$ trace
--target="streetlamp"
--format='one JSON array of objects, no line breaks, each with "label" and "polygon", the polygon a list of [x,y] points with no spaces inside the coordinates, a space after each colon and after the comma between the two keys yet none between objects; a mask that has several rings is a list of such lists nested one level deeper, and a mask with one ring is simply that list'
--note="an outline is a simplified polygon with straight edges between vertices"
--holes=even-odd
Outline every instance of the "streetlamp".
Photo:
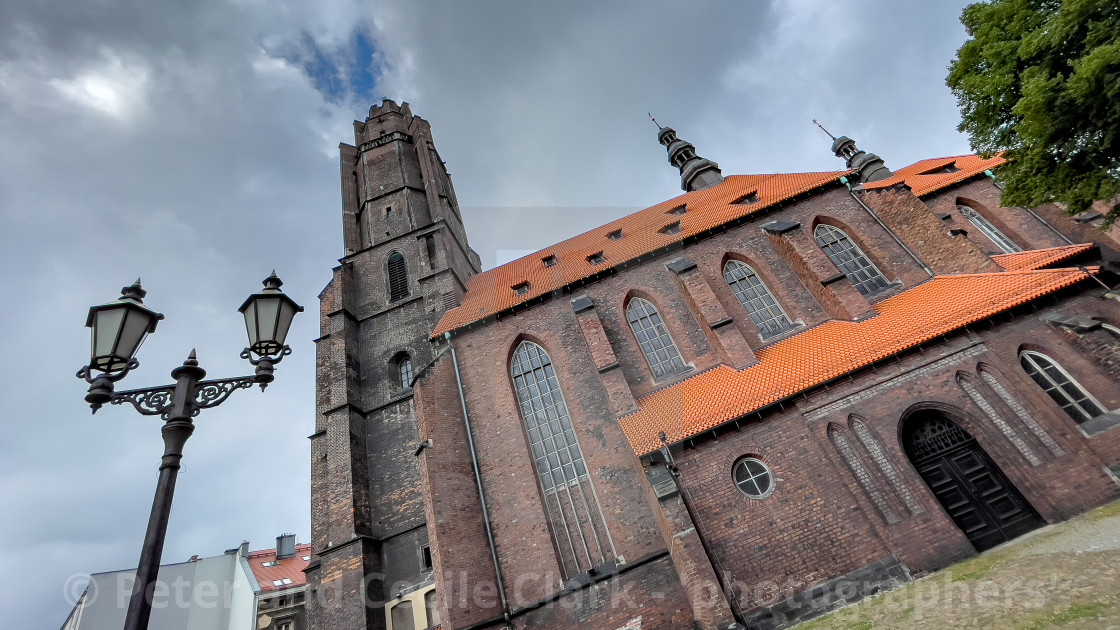
[{"label": "streetlamp", "polygon": [[161,416],[166,421],[161,431],[165,445],[156,492],[126,616],[125,630],[145,630],[148,626],[154,589],[160,563],[176,480],[184,444],[194,431],[193,419],[201,410],[221,404],[236,390],[259,384],[262,390],[274,379],[274,365],[292,352],[284,342],[294,315],[304,309],[280,290],[282,283],[274,272],[263,281],[264,289],[248,298],[239,310],[244,316],[250,344],[240,355],[256,367],[255,375],[227,379],[203,380],[206,373],[199,365],[193,348],[182,365],[172,370],[173,385],[115,392],[114,384],[139,365],[134,355],[148,333],[154,332],[157,323],[164,316],[145,307],[142,300],[146,294],[138,281],[123,289],[119,300],[91,308],[85,325],[91,329],[91,360],[76,375],[91,384],[85,398],[95,413],[104,404],[131,403],[140,414]]}]

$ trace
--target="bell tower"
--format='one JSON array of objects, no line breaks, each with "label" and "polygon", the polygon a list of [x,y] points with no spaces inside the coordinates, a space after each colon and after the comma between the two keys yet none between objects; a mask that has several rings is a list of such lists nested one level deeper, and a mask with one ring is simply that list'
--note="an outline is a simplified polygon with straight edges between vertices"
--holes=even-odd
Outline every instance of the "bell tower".
[{"label": "bell tower", "polygon": [[479,256],[469,248],[452,181],[435,147],[428,121],[413,115],[408,104],[385,99],[371,109],[365,122],[355,121],[355,144],[340,144],[344,255],[320,297],[321,336],[317,341],[317,405],[312,447],[312,559],[308,569],[307,621],[312,629],[356,628],[381,630],[390,616],[411,616],[419,628],[435,625],[424,604],[433,579],[416,451],[426,437],[417,435],[411,384],[420,371],[435,358],[428,336],[445,310],[458,305],[469,277],[480,270]]}]

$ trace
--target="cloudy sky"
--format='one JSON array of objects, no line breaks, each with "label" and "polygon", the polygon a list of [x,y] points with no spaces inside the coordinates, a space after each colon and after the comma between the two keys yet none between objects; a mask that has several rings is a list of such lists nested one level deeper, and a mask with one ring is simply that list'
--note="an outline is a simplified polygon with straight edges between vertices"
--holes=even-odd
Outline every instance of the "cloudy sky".
[{"label": "cloudy sky", "polygon": [[223,407],[202,413],[184,460],[163,559],[180,562],[193,554],[216,555],[246,539],[258,550],[287,530],[309,540],[309,435],[312,431],[317,297],[342,253],[337,144],[354,141],[351,123],[383,96],[410,102],[415,113],[431,120],[438,149],[452,173],[472,244],[488,267],[525,249],[535,249],[679,193],[679,175],[667,163],[646,112],[674,127],[727,174],[841,169],[812,117],[900,167],[922,158],[967,153],[953,99],[943,83],[947,65],[966,36],[957,20],[963,3],[801,0],[725,3],[633,2],[300,2],[296,0],[200,0],[193,2],[0,0],[0,256],[6,299],[0,318],[0,444],[0,616],[7,628],[59,628],[89,573],[135,567],[162,449],[158,420],[115,406],[91,416],[74,372],[87,361],[87,306],[115,299],[120,287],[142,276],[149,305],[167,316],[139,354],[141,366],[121,387],[160,385],[193,347],[212,378],[251,373],[238,354],[246,342],[237,307],[275,267],[287,292],[308,308],[289,336],[295,353],[281,364],[269,391],[239,390]]}]

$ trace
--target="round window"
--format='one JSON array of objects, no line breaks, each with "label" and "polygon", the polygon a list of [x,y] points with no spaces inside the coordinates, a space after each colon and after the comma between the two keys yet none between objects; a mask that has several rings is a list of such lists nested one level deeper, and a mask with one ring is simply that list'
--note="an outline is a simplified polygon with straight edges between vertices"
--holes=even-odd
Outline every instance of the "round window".
[{"label": "round window", "polygon": [[774,479],[771,471],[761,460],[751,457],[740,459],[735,465],[733,471],[733,478],[736,485],[746,496],[755,499],[761,499],[770,495],[774,489]]}]

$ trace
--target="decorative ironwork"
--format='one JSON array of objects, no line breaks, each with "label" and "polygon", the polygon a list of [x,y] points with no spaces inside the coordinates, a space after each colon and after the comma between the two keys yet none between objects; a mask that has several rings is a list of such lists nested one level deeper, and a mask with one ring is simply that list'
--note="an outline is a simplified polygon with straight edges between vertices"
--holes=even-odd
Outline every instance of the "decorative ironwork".
[{"label": "decorative ironwork", "polygon": [[930,414],[907,431],[903,440],[907,452],[914,461],[922,461],[936,456],[957,447],[973,441],[973,437],[951,420],[940,414]]},{"label": "decorative ironwork", "polygon": [[223,402],[237,389],[247,389],[258,383],[257,376],[199,382],[194,401],[192,416],[197,416],[201,409],[217,406]]},{"label": "decorative ironwork", "polygon": [[115,405],[126,403],[132,404],[138,412],[144,415],[159,415],[167,419],[167,415],[171,408],[175,386],[163,386],[159,387],[114,392],[108,403]]},{"label": "decorative ironwork", "polygon": [[91,367],[87,365],[83,367],[76,373],[76,377],[82,379],[91,384],[100,379],[110,382],[115,382],[120,380],[132,370],[138,368],[139,364],[138,360],[133,357],[122,371],[110,374],[104,373],[94,375]]}]

